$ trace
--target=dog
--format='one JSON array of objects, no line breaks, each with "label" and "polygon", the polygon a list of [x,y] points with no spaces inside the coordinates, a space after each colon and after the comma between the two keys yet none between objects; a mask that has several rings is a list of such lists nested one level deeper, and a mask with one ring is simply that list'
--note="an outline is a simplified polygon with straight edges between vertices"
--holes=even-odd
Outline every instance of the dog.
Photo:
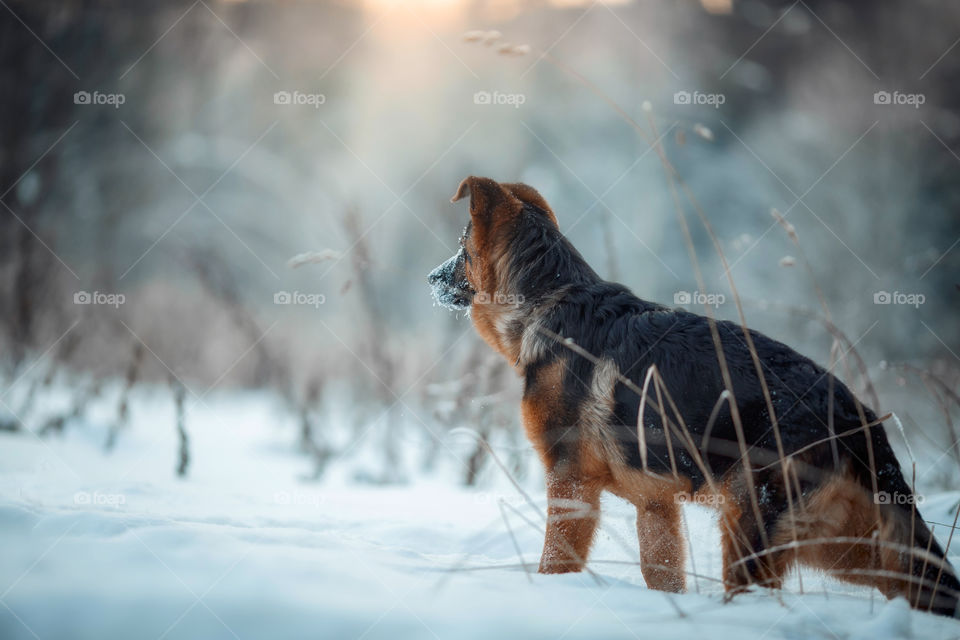
[{"label": "dog", "polygon": [[787,572],[799,563],[817,568],[848,582],[876,587],[889,598],[904,596],[914,608],[957,617],[960,582],[922,518],[880,421],[839,379],[789,347],[758,332],[638,298],[625,286],[602,280],[559,230],[556,215],[541,195],[531,186],[471,176],[461,182],[452,203],[468,196],[470,217],[455,254],[427,276],[435,299],[441,306],[469,313],[478,334],[524,378],[521,413],[524,430],[545,467],[548,519],[539,570],[543,574],[582,571],[600,518],[600,494],[606,490],[636,505],[642,575],[650,588],[682,593],[686,580],[681,504],[690,499],[711,503],[720,510],[724,586],[729,597],[756,586],[779,588]]}]

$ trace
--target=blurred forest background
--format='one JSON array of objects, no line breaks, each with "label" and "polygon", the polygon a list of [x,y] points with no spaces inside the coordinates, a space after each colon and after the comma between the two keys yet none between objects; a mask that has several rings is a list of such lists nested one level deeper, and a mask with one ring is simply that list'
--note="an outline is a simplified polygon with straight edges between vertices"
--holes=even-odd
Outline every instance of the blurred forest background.
[{"label": "blurred forest background", "polygon": [[[0,13],[0,427],[44,438],[89,425],[88,403],[106,393],[117,408],[106,424],[105,451],[122,439],[132,394],[143,388],[171,395],[183,436],[180,473],[188,474],[190,410],[221,390],[267,392],[298,435],[286,441],[311,459],[318,479],[335,463],[368,482],[402,482],[444,460],[470,485],[492,466],[476,443],[447,436],[455,427],[473,428],[499,445],[514,472],[523,475],[530,461],[518,419],[519,380],[476,336],[467,320],[432,305],[425,273],[453,253],[467,213],[447,200],[468,173],[533,184],[553,204],[562,228],[600,273],[666,305],[698,286],[658,155],[603,98],[645,126],[651,117],[671,161],[703,205],[731,267],[751,325],[825,363],[847,352],[840,374],[879,412],[896,411],[916,452],[936,470],[924,482],[948,484],[960,477],[955,423],[960,415],[960,84],[960,4],[948,1],[744,0],[653,2],[396,0],[285,2],[4,0]],[[702,224],[686,210],[709,292],[725,294],[719,317],[738,317],[721,262]],[[879,292],[923,296],[923,304],[874,304]],[[69,388],[72,401],[55,413],[46,409],[45,393]],[[721,104],[683,104],[676,93],[722,96]],[[802,252],[769,213],[777,208],[795,228]],[[489,43],[464,41],[471,30],[482,30]],[[922,104],[896,104],[896,96],[922,96]]]}]

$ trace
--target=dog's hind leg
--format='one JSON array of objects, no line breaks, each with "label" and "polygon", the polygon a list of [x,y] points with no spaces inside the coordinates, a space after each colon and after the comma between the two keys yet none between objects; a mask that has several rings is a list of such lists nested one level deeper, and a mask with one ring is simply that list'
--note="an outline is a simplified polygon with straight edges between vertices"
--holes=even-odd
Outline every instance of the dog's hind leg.
[{"label": "dog's hind leg", "polygon": [[737,477],[724,491],[725,500],[721,507],[721,532],[723,563],[723,582],[728,593],[733,594],[747,590],[752,585],[774,588],[780,588],[785,574],[796,559],[796,551],[791,549],[769,549],[776,544],[774,535],[786,513],[786,498],[780,495],[784,490],[783,486],[771,478],[762,479],[755,485],[761,496],[756,500],[762,521],[757,521],[756,512],[742,477]]},{"label": "dog's hind leg", "polygon": [[662,499],[656,499],[641,502],[637,509],[637,529],[640,547],[642,573],[649,588],[673,592],[683,592],[685,588],[685,548],[682,527],[682,521],[679,504]]}]

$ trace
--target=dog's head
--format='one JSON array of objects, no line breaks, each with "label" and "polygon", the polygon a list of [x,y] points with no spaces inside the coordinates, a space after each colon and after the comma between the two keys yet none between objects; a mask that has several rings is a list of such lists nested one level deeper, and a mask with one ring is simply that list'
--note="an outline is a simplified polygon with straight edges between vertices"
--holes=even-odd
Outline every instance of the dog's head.
[{"label": "dog's head", "polygon": [[535,220],[557,226],[556,217],[542,196],[530,186],[520,183],[500,183],[488,178],[470,176],[462,181],[451,201],[455,202],[470,195],[470,220],[461,236],[457,253],[432,271],[428,277],[435,300],[442,306],[456,310],[467,310],[477,301],[495,301],[510,293],[507,282],[510,267],[510,246],[523,219],[524,210]]}]

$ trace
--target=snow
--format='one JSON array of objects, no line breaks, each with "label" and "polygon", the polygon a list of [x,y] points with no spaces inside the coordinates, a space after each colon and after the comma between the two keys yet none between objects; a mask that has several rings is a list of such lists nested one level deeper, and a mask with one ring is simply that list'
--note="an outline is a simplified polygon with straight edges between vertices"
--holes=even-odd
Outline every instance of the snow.
[{"label": "snow", "polygon": [[[620,638],[947,638],[960,636],[959,622],[910,610],[902,600],[887,602],[878,594],[804,572],[802,594],[796,576],[779,595],[764,591],[744,594],[725,604],[720,584],[719,538],[713,512],[693,504],[685,508],[697,580],[690,578],[686,595],[671,595],[647,589],[638,568],[633,511],[615,497],[604,498],[604,519],[587,573],[552,576],[534,574],[543,536],[538,514],[490,464],[483,489],[464,489],[443,469],[402,486],[359,486],[348,473],[332,473],[321,482],[306,482],[311,463],[295,451],[296,424],[257,394],[213,394],[194,404],[188,415],[192,460],[188,478],[177,480],[174,415],[168,394],[138,394],[132,406],[130,427],[120,434],[114,453],[104,454],[97,410],[109,414],[109,401],[92,411],[89,421],[68,426],[63,436],[39,438],[27,432],[0,436],[0,638],[153,638]],[[932,521],[951,522],[956,493],[928,497],[923,512]],[[523,485],[543,509],[541,479],[529,478]],[[528,571],[519,564],[512,531]]]}]

